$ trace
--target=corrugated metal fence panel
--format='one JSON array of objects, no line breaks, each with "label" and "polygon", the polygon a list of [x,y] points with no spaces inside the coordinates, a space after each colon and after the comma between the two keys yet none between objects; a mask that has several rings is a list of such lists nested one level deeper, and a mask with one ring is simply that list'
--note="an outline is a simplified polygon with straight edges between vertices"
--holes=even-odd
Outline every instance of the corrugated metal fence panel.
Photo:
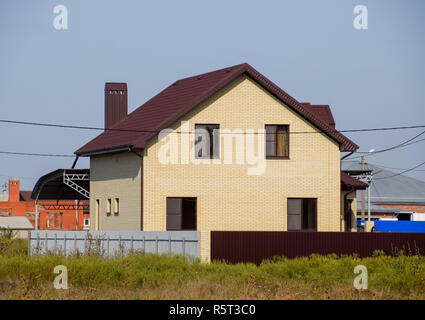
[{"label": "corrugated metal fence panel", "polygon": [[159,253],[165,253],[186,254],[194,257],[198,257],[199,239],[199,233],[196,231],[70,231],[42,230],[38,231],[31,231],[29,239],[29,255],[51,253],[68,255],[77,253],[84,254],[98,254],[104,256],[109,256],[126,255],[132,252]]},{"label": "corrugated metal fence panel", "polygon": [[425,233],[355,233],[333,232],[281,232],[277,231],[273,232],[259,231],[211,231],[211,260],[224,260],[231,263],[248,262],[259,264],[262,260],[271,258],[275,256],[284,256],[290,258],[320,254],[325,255],[334,253],[339,255],[343,255],[357,254],[361,257],[371,256],[375,250],[381,250],[390,255],[393,255],[397,249],[402,249],[409,253],[418,253],[425,256]]}]

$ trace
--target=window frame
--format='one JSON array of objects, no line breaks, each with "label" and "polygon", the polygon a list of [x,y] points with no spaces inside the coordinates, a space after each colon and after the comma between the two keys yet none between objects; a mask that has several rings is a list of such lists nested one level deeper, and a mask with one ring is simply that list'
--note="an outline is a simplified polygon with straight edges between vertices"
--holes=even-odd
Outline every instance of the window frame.
[{"label": "window frame", "polygon": [[[318,198],[306,197],[307,198],[295,197],[289,197],[291,198],[287,198],[287,209],[286,216],[287,222],[286,220],[287,230],[289,232],[317,232],[318,230]],[[301,204],[300,217],[300,229],[289,229],[288,216],[290,215],[288,212],[288,201],[290,200],[300,200]],[[314,201],[315,205],[315,228],[313,229],[305,229],[303,228],[304,208],[304,203],[303,205],[304,200],[310,200]]]},{"label": "window frame", "polygon": [[112,198],[107,198],[106,211],[106,215],[109,216],[111,215],[112,209]]},{"label": "window frame", "polygon": [[[198,201],[197,197],[179,197],[174,196],[170,197],[166,197],[166,204],[165,208],[166,212],[165,211],[166,217],[165,221],[166,227],[166,231],[195,231],[197,230],[198,222]],[[167,199],[180,199],[180,215],[179,213],[180,219],[180,228],[174,229],[176,228],[169,228],[167,224],[168,216],[169,216],[168,211]],[[195,203],[195,228],[183,228],[183,215],[184,217],[183,210],[183,199],[194,199]]]},{"label": "window frame", "polygon": [[[274,159],[289,160],[290,158],[290,136],[289,132],[290,126],[289,124],[266,124],[264,125],[265,131],[265,141],[264,139],[265,147],[265,158],[273,160]],[[278,144],[277,133],[277,129],[280,127],[285,127],[286,131],[287,139],[286,138],[287,144],[286,148],[287,150],[287,155],[285,156],[278,156],[277,154]],[[274,133],[275,137],[275,140],[268,140],[267,137],[268,137],[267,128],[269,126],[276,126],[276,133]],[[275,154],[277,155],[267,155],[267,142],[275,142]]]},{"label": "window frame", "polygon": [[119,197],[115,197],[114,200],[114,215],[117,216],[119,215],[120,211],[120,201]]},{"label": "window frame", "polygon": [[[216,123],[195,123],[194,126],[194,135],[195,135],[194,139],[195,147],[194,151],[194,155],[196,159],[220,159],[220,124]],[[196,144],[198,143],[197,139],[198,135],[196,131],[197,130],[197,126],[217,126],[218,133],[217,142],[217,150],[214,150],[215,145],[214,136],[214,128],[210,136],[210,152],[209,156],[198,156],[196,150]],[[210,131],[209,130],[207,129],[209,133]]]}]

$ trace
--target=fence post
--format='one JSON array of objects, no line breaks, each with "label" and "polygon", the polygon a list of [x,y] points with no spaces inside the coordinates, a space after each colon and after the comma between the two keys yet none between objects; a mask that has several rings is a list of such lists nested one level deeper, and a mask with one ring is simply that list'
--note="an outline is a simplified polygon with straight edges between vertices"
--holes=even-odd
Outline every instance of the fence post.
[{"label": "fence post", "polygon": [[107,241],[107,254],[109,257],[110,251],[110,237],[108,234]]},{"label": "fence post", "polygon": [[155,243],[155,253],[158,254],[158,236],[156,236]]},{"label": "fence post", "polygon": [[66,232],[64,232],[64,247],[63,245],[64,251],[64,255],[66,258],[67,253],[66,255]]},{"label": "fence post", "polygon": [[146,253],[145,238],[145,237],[144,235],[142,239],[144,240],[142,240],[143,242],[143,253]]},{"label": "fence post", "polygon": [[48,236],[46,231],[45,236],[45,252],[47,255],[48,251]]},{"label": "fence post", "polygon": [[171,253],[171,237],[170,235],[168,240],[169,244],[169,253]]},{"label": "fence post", "polygon": [[31,256],[31,231],[28,231],[28,256]]},{"label": "fence post", "polygon": [[118,241],[118,245],[119,255],[122,256],[121,245],[121,236],[119,236]]},{"label": "fence post", "polygon": [[55,235],[54,242],[54,254],[58,253],[57,252],[57,233],[53,234]]},{"label": "fence post", "polygon": [[133,244],[134,238],[135,237],[131,236],[131,253],[133,253],[134,248]]},{"label": "fence post", "polygon": [[[38,231],[37,233],[37,251],[41,250],[40,249],[40,236]],[[39,251],[38,253],[40,253]]]},{"label": "fence post", "polygon": [[182,240],[182,252],[184,256],[185,254],[185,237],[183,237]]},{"label": "fence post", "polygon": [[74,235],[74,249],[76,255],[77,253],[77,237],[75,233]]}]

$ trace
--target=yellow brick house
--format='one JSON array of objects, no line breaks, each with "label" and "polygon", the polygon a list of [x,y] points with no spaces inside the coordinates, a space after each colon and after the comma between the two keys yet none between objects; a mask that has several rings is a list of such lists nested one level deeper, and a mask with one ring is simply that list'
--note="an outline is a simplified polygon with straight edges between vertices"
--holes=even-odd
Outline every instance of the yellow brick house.
[{"label": "yellow brick house", "polygon": [[366,185],[340,172],[341,152],[353,152],[359,147],[335,129],[335,124],[329,106],[300,103],[246,63],[192,77],[178,80],[131,113],[127,115],[127,86],[122,83],[107,83],[105,87],[105,131],[75,152],[79,156],[90,156],[90,196],[91,228],[95,230],[197,230],[201,233],[200,252],[202,257],[209,258],[210,230],[281,231],[355,231],[355,190]]}]

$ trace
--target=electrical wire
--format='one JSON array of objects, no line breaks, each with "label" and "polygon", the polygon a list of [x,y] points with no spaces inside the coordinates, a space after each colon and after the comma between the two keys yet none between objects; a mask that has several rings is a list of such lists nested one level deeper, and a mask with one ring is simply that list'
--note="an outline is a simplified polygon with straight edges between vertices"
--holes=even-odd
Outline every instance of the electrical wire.
[{"label": "electrical wire", "polygon": [[384,149],[372,152],[357,152],[357,151],[352,154],[353,155],[357,153],[366,153],[362,156],[357,156],[349,158],[352,155],[347,156],[343,161],[348,161],[361,158],[361,157],[365,156],[370,156],[381,153],[394,150],[399,148],[406,147],[410,145],[425,141],[425,137],[424,139],[420,139],[416,141],[410,142],[414,139],[415,139],[424,133],[425,133],[425,131],[420,134],[400,144]]},{"label": "electrical wire", "polygon": [[[399,144],[385,149],[373,151],[374,155],[375,154],[392,150],[403,146],[409,144],[409,143],[425,133],[425,130],[417,135]],[[370,152],[366,152],[356,151],[356,153],[367,154],[373,154]],[[420,142],[418,141],[413,142],[415,143]],[[420,141],[424,140],[425,140],[425,139],[421,139]]]},{"label": "electrical wire", "polygon": [[[26,125],[53,127],[73,129],[108,131],[130,132],[149,133],[161,133],[157,130],[141,130],[129,129],[107,128],[84,126],[67,125],[48,123],[33,122],[1,119],[0,118],[0,123],[4,123]],[[379,128],[351,129],[346,130],[342,130],[312,131],[302,131],[298,132],[294,131],[289,131],[289,134],[303,134],[326,133],[349,132],[365,132],[378,131],[399,130],[408,129],[425,128],[425,125],[416,125],[414,126],[385,127]],[[267,134],[264,132],[256,132],[248,133],[242,132],[230,133],[227,134]],[[175,132],[182,134],[193,134],[196,132]],[[226,134],[225,132],[220,134]]]},{"label": "electrical wire", "polygon": [[[386,169],[399,170],[401,171],[408,170],[410,169],[402,168],[391,167],[387,166],[379,165],[378,166]],[[418,169],[416,170],[410,170],[413,171],[425,171],[425,169]]]},{"label": "electrical wire", "polygon": [[32,156],[51,157],[75,157],[75,155],[57,154],[36,153],[18,152],[4,151],[0,151],[0,154],[17,155]]},{"label": "electrical wire", "polygon": [[379,180],[386,179],[401,175],[407,172],[409,172],[415,170],[417,168],[423,166],[421,165],[425,165],[425,162],[423,162],[419,164],[414,167],[413,167],[409,169],[407,169],[399,173],[392,175],[384,177],[373,178],[375,179],[373,180]]}]

